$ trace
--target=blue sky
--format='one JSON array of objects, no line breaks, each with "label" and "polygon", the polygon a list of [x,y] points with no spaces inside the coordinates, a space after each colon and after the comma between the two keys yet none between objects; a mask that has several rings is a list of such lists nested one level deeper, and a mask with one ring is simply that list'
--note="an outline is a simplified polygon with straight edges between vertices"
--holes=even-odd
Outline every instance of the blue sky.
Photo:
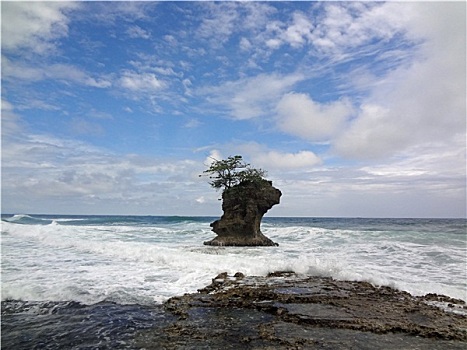
[{"label": "blue sky", "polygon": [[270,180],[283,192],[282,201],[267,214],[274,216],[449,217],[466,217],[466,2],[46,2],[2,2],[2,213],[193,215],[221,215],[219,193],[210,188],[205,178],[198,178],[212,157],[219,159],[238,154],[255,167],[266,169]]}]

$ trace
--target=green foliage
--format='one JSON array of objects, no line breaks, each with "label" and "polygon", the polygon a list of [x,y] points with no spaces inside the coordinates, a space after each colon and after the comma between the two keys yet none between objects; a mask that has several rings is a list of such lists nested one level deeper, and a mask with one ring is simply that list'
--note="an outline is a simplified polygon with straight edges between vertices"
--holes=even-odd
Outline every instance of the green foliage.
[{"label": "green foliage", "polygon": [[212,180],[208,183],[215,189],[228,189],[243,182],[256,182],[263,181],[266,173],[263,169],[250,168],[250,164],[244,162],[242,156],[238,155],[230,156],[224,160],[214,160],[208,169],[203,172],[203,174],[208,176]]}]

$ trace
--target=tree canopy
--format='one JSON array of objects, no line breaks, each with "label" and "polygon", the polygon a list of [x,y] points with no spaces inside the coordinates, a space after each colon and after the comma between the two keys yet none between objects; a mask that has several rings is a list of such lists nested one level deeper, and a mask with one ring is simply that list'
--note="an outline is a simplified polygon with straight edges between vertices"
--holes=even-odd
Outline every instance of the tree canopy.
[{"label": "tree canopy", "polygon": [[263,180],[266,174],[265,170],[253,168],[249,164],[244,162],[242,156],[238,155],[230,156],[226,159],[222,160],[218,160],[214,159],[209,168],[202,173],[208,175],[211,180],[209,183],[213,188],[218,189],[222,188],[225,190],[243,182],[255,182]]}]

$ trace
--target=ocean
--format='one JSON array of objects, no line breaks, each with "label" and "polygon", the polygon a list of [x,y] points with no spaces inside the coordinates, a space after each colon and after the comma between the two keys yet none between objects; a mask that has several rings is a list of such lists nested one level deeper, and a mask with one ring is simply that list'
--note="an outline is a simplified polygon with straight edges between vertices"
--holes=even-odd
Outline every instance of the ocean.
[{"label": "ocean", "polygon": [[[388,286],[417,295],[436,293],[467,301],[467,236],[465,219],[378,219],[356,218],[286,218],[264,217],[261,228],[262,232],[280,245],[276,247],[206,247],[202,243],[215,237],[209,225],[216,217],[13,215],[2,215],[1,245],[2,345],[25,349],[50,336],[54,323],[62,317],[67,320],[74,319],[64,338],[57,338],[47,348],[66,348],[76,337],[82,340],[85,327],[91,348],[104,343],[115,348],[125,348],[125,341],[133,331],[153,325],[160,312],[155,307],[171,297],[194,292],[210,283],[213,277],[223,272],[262,276],[275,271],[293,271],[300,274],[324,276],[342,280],[367,281],[378,286]],[[38,322],[38,314],[44,317]]]}]

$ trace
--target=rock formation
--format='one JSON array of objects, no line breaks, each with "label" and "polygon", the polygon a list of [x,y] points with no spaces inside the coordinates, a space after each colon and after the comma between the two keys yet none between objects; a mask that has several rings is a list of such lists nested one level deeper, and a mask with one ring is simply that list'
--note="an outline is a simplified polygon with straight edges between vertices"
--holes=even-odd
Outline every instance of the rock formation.
[{"label": "rock formation", "polygon": [[211,224],[212,229],[218,236],[210,241],[204,242],[205,245],[226,246],[273,246],[278,245],[261,233],[260,226],[262,218],[266,212],[276,204],[280,203],[280,198],[282,194],[279,190],[273,187],[271,181],[262,180],[253,182],[245,181],[225,190],[222,195],[222,208],[224,213],[219,221],[217,220]]},{"label": "rock formation", "polygon": [[165,304],[165,309],[178,318],[168,326],[163,323],[164,319],[159,317],[157,323],[158,328],[146,329],[136,336],[137,344],[136,348],[155,349],[167,348],[188,349],[202,348],[207,349],[275,349],[279,350],[302,349],[333,349],[337,350],[358,349],[398,349],[465,350],[467,342],[467,307],[464,301],[439,295],[413,296],[408,293],[383,286],[378,287],[366,282],[340,281],[327,277],[297,275],[291,272],[277,272],[266,276],[249,276],[238,273],[234,276],[223,273],[214,278],[211,285],[194,293],[169,299]]}]

